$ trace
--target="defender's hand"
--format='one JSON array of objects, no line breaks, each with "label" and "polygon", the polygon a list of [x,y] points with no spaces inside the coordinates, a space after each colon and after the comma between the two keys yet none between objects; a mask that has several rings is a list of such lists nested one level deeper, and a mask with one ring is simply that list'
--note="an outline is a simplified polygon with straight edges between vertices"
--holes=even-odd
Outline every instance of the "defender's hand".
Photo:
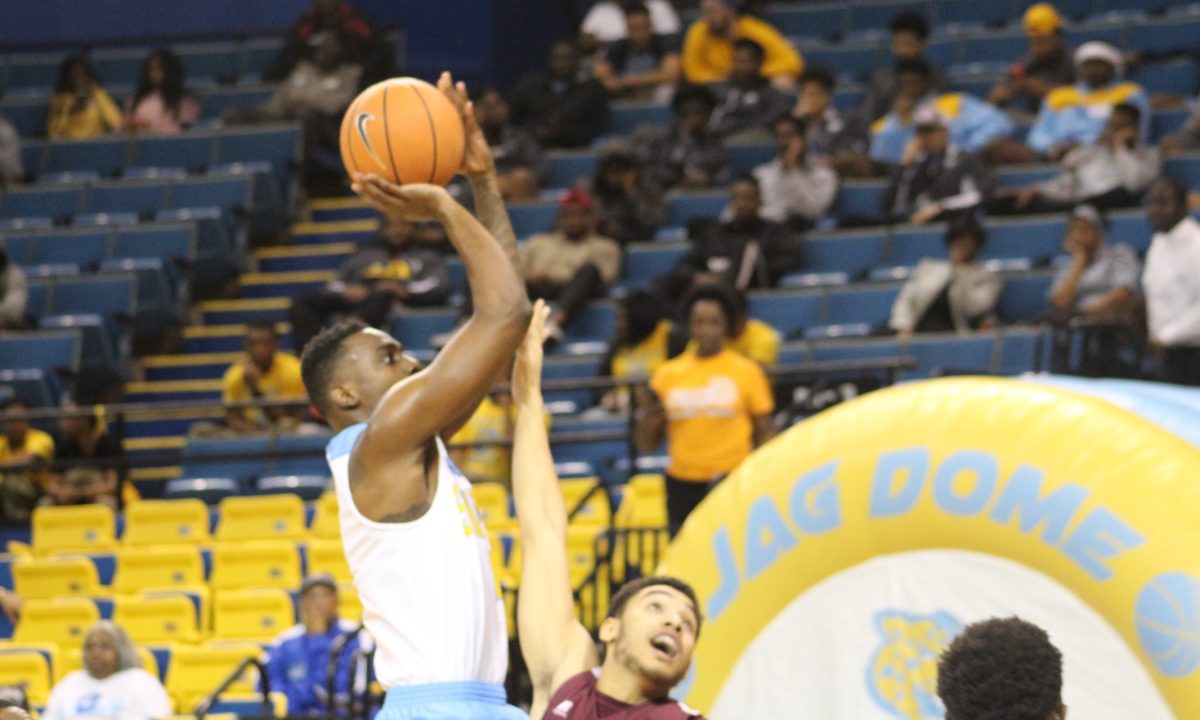
[{"label": "defender's hand", "polygon": [[513,373],[512,388],[514,401],[519,404],[530,400],[532,395],[540,391],[540,383],[543,361],[543,345],[547,337],[546,323],[550,313],[550,307],[542,300],[537,300],[534,306],[528,330],[517,352]]}]

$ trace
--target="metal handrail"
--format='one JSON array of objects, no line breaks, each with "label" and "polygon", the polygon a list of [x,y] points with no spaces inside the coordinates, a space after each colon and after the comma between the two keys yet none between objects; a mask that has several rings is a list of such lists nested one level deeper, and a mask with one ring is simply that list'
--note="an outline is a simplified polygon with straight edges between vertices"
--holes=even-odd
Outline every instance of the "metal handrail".
[{"label": "metal handrail", "polygon": [[194,714],[197,720],[203,720],[222,694],[235,682],[239,679],[248,667],[253,666],[259,670],[263,712],[261,717],[268,718],[274,718],[274,708],[270,698],[270,682],[269,675],[264,664],[260,658],[251,657],[240,663],[237,667],[210,695],[206,697],[195,707]]},{"label": "metal handrail", "polygon": [[[331,644],[329,658],[326,669],[326,678],[327,716],[330,720],[334,720],[337,716],[337,690],[336,686],[338,663],[346,647],[364,631],[365,626],[360,623],[354,630],[338,635]],[[347,705],[352,704],[354,688],[354,672],[352,666]]]}]

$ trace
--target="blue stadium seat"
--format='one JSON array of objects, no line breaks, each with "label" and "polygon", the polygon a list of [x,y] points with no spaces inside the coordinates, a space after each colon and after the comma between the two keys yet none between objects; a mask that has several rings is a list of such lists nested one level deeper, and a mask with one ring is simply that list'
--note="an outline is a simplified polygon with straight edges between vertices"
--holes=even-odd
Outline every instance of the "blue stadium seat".
[{"label": "blue stadium seat", "polygon": [[1002,32],[973,35],[963,41],[960,50],[959,62],[963,64],[978,63],[1000,63],[1007,64],[1025,55],[1027,51],[1027,41],[1023,32]]},{"label": "blue stadium seat", "polygon": [[1061,171],[1058,167],[1051,165],[1036,165],[1038,166],[1011,167],[1003,168],[996,173],[997,185],[1004,188],[1018,188],[1042,182],[1055,176]]},{"label": "blue stadium seat", "polygon": [[[582,379],[596,377],[598,370],[598,361],[595,357],[579,356],[557,356],[546,359],[542,378],[547,381],[570,379]],[[592,406],[593,389],[581,389],[579,390],[546,390],[546,402],[574,402],[579,409]],[[560,462],[571,460],[592,460],[587,457],[561,457],[556,451],[555,459]]]},{"label": "blue stadium seat", "polygon": [[45,217],[60,219],[73,215],[81,210],[84,190],[82,187],[64,187],[44,188],[9,188],[2,197],[3,206],[0,216],[4,218]]},{"label": "blue stadium seat", "polygon": [[[270,448],[270,438],[266,436],[248,436],[236,438],[189,439],[184,449],[182,473],[184,477],[193,478],[220,477],[231,478],[241,482],[246,482],[266,474]],[[221,460],[222,455],[236,455],[241,457]]]},{"label": "blue stadium seat", "polygon": [[1037,362],[1038,339],[1042,339],[1042,354],[1048,353],[1050,346],[1048,335],[1040,330],[1006,329],[1001,339],[1002,344],[999,365],[997,372],[1003,375],[1015,375],[1026,372],[1031,372],[1046,366]]},{"label": "blue stadium seat", "polygon": [[242,494],[240,484],[232,478],[220,477],[211,477],[207,478],[189,478],[169,480],[166,484],[164,492],[164,499],[198,499],[209,505],[215,505],[225,498]]},{"label": "blue stadium seat", "polygon": [[[47,97],[14,97],[3,99],[0,103],[0,113],[13,124],[22,138],[41,137],[46,136],[46,125],[48,101]],[[26,173],[30,172],[30,165],[26,162]],[[40,169],[40,164],[32,168],[35,172]]]},{"label": "blue stadium seat", "polygon": [[1087,23],[1068,27],[1064,33],[1064,41],[1070,47],[1077,47],[1086,41],[1099,41],[1106,42],[1119,48],[1124,47],[1128,49],[1125,39],[1126,35],[1126,24],[1122,19],[1115,22],[1104,21],[1093,23]]},{"label": "blue stadium seat", "polygon": [[204,43],[192,45],[174,47],[173,49],[180,58],[184,66],[185,75],[191,80],[199,78],[208,78],[224,82],[236,79],[241,71],[241,48],[235,43]]},{"label": "blue stadium seat", "polygon": [[52,372],[34,368],[19,368],[17,369],[0,369],[0,391],[10,397],[19,397],[25,399],[34,407],[56,407],[61,403],[62,386]]},{"label": "blue stadium seat", "polygon": [[680,243],[659,243],[651,246],[635,245],[628,247],[622,284],[629,287],[648,288],[654,279],[671,271],[688,250],[688,245]]},{"label": "blue stadium seat", "polygon": [[818,291],[806,291],[753,293],[748,298],[748,307],[749,315],[772,326],[786,337],[796,336],[808,327],[818,324],[819,316],[823,301],[823,295]]},{"label": "blue stadium seat", "polygon": [[607,132],[616,135],[629,135],[642,125],[668,125],[671,121],[671,108],[667,105],[654,103],[640,104],[629,104],[619,103],[612,106],[607,124]]},{"label": "blue stadium seat", "polygon": [[142,257],[138,258],[119,258],[106,260],[100,264],[100,271],[108,273],[128,273],[136,278],[136,295],[134,305],[134,318],[138,328],[151,332],[159,332],[165,329],[175,317],[173,285],[167,267],[162,259],[155,257]]},{"label": "blue stadium seat", "polygon": [[1186,156],[1170,157],[1164,160],[1164,175],[1185,181],[1192,188],[1200,188],[1200,156],[1194,155],[1184,155]]},{"label": "blue stadium seat", "polygon": [[855,278],[864,275],[868,269],[881,261],[883,248],[883,237],[874,230],[825,237],[810,236],[803,242],[803,268],[805,272],[844,272]]},{"label": "blue stadium seat", "polygon": [[136,225],[139,221],[139,214],[132,212],[102,212],[98,213],[83,213],[75,215],[71,223],[77,227],[95,227],[129,225]]},{"label": "blue stadium seat", "polygon": [[88,191],[85,202],[85,211],[92,213],[104,213],[131,212],[143,217],[147,217],[163,208],[168,187],[161,182],[140,182],[118,181],[106,183],[98,183],[91,186]]},{"label": "blue stadium seat", "polygon": [[776,146],[772,143],[742,143],[738,144],[731,144],[726,147],[730,160],[731,170],[734,177],[750,173],[757,166],[771,161],[776,156]]},{"label": "blue stadium seat", "polygon": [[943,228],[935,226],[933,227],[906,227],[895,230],[890,240],[886,259],[888,264],[895,266],[915,266],[924,258],[942,259],[946,257]]},{"label": "blue stadium seat", "polygon": [[109,240],[109,232],[104,230],[68,231],[64,230],[28,237],[29,246],[24,259],[24,264],[31,265],[50,263],[74,263],[85,269],[94,270],[108,254]]},{"label": "blue stadium seat", "polygon": [[826,325],[844,325],[864,323],[875,329],[883,328],[890,316],[891,308],[899,291],[899,286],[889,286],[881,287],[870,286],[858,288],[832,289],[827,291],[825,308],[821,322]]},{"label": "blue stadium seat", "polygon": [[80,364],[81,342],[80,334],[73,330],[37,330],[0,334],[0,368],[36,368],[50,374],[59,368],[73,372],[77,370]]},{"label": "blue stadium seat", "polygon": [[527,238],[532,235],[551,230],[556,220],[558,212],[556,203],[516,203],[509,205],[508,211],[515,232],[518,238]]},{"label": "blue stadium seat", "polygon": [[301,134],[298,125],[287,125],[283,126],[241,130],[225,130],[218,136],[215,159],[219,163],[262,161],[268,161],[276,163],[294,163],[299,161],[301,150]]},{"label": "blue stadium seat", "polygon": [[307,501],[314,501],[320,498],[329,483],[327,472],[325,474],[311,475],[274,475],[261,477],[255,485],[256,494],[294,494]]},{"label": "blue stadium seat", "polygon": [[569,340],[576,341],[606,341],[611,337],[615,329],[615,303],[603,301],[593,301],[583,308],[567,325],[565,329]]},{"label": "blue stadium seat", "polygon": [[894,16],[903,12],[916,12],[927,18],[931,17],[931,3],[927,0],[883,0],[875,2],[847,3],[849,7],[849,16],[847,20],[847,27],[851,29],[880,29],[886,32],[889,23]]},{"label": "blue stadium seat", "polygon": [[1158,142],[1168,135],[1182,129],[1191,113],[1187,108],[1178,110],[1158,110],[1152,113],[1151,122],[1151,142]]},{"label": "blue stadium seat", "polygon": [[176,182],[170,186],[168,208],[218,207],[227,212],[238,208],[245,209],[250,208],[252,204],[250,179],[243,177],[207,177]]},{"label": "blue stadium seat", "polygon": [[1047,295],[1053,280],[1053,272],[1039,272],[1023,276],[1005,278],[1003,290],[998,303],[997,310],[1001,318],[1010,323],[1032,323],[1049,310]]},{"label": "blue stadium seat", "polygon": [[813,343],[808,360],[824,362],[873,359],[897,357],[903,355],[896,340],[858,339],[856,340],[835,340]]},{"label": "blue stadium seat", "polygon": [[72,141],[60,140],[47,143],[44,172],[59,172],[89,170],[95,171],[104,176],[113,176],[118,174],[125,165],[129,150],[129,140],[124,137]]},{"label": "blue stadium seat", "polygon": [[1148,225],[1143,213],[1136,211],[1132,213],[1109,215],[1109,227],[1107,235],[1108,241],[1112,243],[1123,243],[1132,247],[1141,254],[1148,250],[1153,232]]},{"label": "blue stadium seat", "polygon": [[114,236],[109,257],[113,259],[138,258],[155,258],[160,259],[173,282],[177,281],[184,269],[194,263],[196,258],[196,227],[192,224],[156,224],[118,229]]},{"label": "blue stadium seat", "polygon": [[964,338],[940,336],[938,337],[916,336],[907,344],[906,354],[915,358],[918,364],[915,369],[904,372],[902,376],[924,378],[939,374],[961,374],[966,373],[989,374],[996,340],[992,335]]},{"label": "blue stadium seat", "polygon": [[841,185],[834,203],[832,214],[839,218],[879,219],[882,215],[881,205],[885,186],[882,181],[849,181]]},{"label": "blue stadium seat", "polygon": [[874,68],[880,57],[879,42],[870,42],[808,48],[804,51],[805,64],[815,67],[820,66],[828,68],[839,76],[856,80],[865,79]]},{"label": "blue stadium seat", "polygon": [[[267,470],[268,474],[284,476],[289,475],[328,476],[330,471],[325,458],[325,448],[331,437],[327,435],[281,435],[276,439],[275,450]],[[304,452],[308,455],[298,456],[288,456],[283,453]]]},{"label": "blue stadium seat", "polygon": [[213,160],[215,149],[215,137],[209,134],[196,133],[176,136],[141,136],[134,139],[129,165],[143,167],[181,167],[193,172],[206,168]]},{"label": "blue stadium seat", "polygon": [[1049,219],[1024,219],[989,223],[987,227],[987,239],[979,259],[1030,258],[1036,265],[1060,254],[1066,227],[1065,218]]},{"label": "blue stadium seat", "polygon": [[47,280],[29,280],[27,283],[27,293],[26,314],[34,318],[37,318],[45,315],[48,309],[52,284]]},{"label": "blue stadium seat", "polygon": [[40,317],[39,327],[45,329],[77,330],[80,335],[80,369],[84,379],[92,372],[109,372],[116,368],[118,352],[117,344],[109,332],[105,319],[101,315],[91,314],[79,315],[51,315]]},{"label": "blue stadium seat", "polygon": [[[1198,72],[1195,62],[1189,59],[1141,67],[1133,73],[1132,79],[1141,84],[1151,94],[1160,93],[1184,96],[1190,99],[1196,94],[1197,88]],[[1193,28],[1200,28],[1194,24]]]},{"label": "blue stadium seat", "polygon": [[588,151],[551,154],[548,159],[548,175],[546,183],[547,188],[568,188],[574,186],[578,180],[585,178],[591,179],[596,173],[597,156],[595,152]]},{"label": "blue stadium seat", "polygon": [[203,117],[208,118],[218,118],[227,111],[233,109],[247,109],[265,103],[270,100],[275,90],[274,86],[266,85],[244,86],[214,88],[203,94]]},{"label": "blue stadium seat", "polygon": [[148,53],[144,48],[128,49],[101,49],[91,55],[90,60],[99,79],[107,86],[114,84],[128,84],[137,82]]},{"label": "blue stadium seat", "polygon": [[57,83],[59,67],[65,56],[59,53],[16,55],[7,58],[6,90],[10,92],[16,90],[44,90],[48,96]]},{"label": "blue stadium seat", "polygon": [[684,227],[692,218],[704,218],[717,219],[728,201],[728,191],[721,190],[698,193],[692,193],[676,195],[670,199],[668,206],[667,226],[674,227]]},{"label": "blue stadium seat", "polygon": [[790,4],[782,5],[775,4],[767,9],[766,18],[779,32],[787,36],[805,38],[817,38],[825,40],[836,40],[844,33],[846,12],[844,4],[823,4],[819,6],[810,6]]},{"label": "blue stadium seat", "polygon": [[1189,50],[1195,47],[1196,39],[1200,34],[1200,16],[1173,16],[1160,21],[1133,24],[1129,29],[1127,49],[1138,51],[1155,50]]},{"label": "blue stadium seat", "polygon": [[241,78],[256,78],[261,76],[263,72],[269,68],[282,48],[283,43],[281,38],[261,38],[247,41],[243,48],[243,60]]},{"label": "blue stadium seat", "polygon": [[[23,171],[26,182],[33,182],[38,180],[43,166],[47,143],[39,141],[33,141],[22,138],[20,150]],[[4,114],[8,110],[0,109],[0,114]]]},{"label": "blue stadium seat", "polygon": [[102,314],[110,323],[110,329],[116,334],[125,319],[134,317],[137,287],[136,279],[132,274],[98,275],[59,279],[54,285],[50,313],[59,315]]},{"label": "blue stadium seat", "polygon": [[933,4],[934,14],[932,19],[937,26],[954,26],[962,28],[977,27],[997,27],[1005,24],[1011,17],[1012,9],[1008,2],[979,2],[975,0],[939,0]]},{"label": "blue stadium seat", "polygon": [[435,335],[451,331],[457,324],[460,315],[458,310],[447,309],[443,310],[420,310],[406,311],[392,320],[391,334],[400,341],[406,349],[423,349],[432,347],[431,340]]}]

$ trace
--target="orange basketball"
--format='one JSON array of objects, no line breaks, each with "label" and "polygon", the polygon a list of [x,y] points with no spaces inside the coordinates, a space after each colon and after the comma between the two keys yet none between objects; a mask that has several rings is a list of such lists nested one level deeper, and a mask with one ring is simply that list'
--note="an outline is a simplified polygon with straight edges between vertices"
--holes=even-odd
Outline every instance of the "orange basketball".
[{"label": "orange basketball", "polygon": [[345,114],[340,131],[341,156],[348,172],[374,173],[395,183],[430,183],[445,185],[454,177],[462,164],[465,142],[462,121],[455,106],[432,85],[416,78],[396,78],[377,83],[367,88],[353,101]]}]

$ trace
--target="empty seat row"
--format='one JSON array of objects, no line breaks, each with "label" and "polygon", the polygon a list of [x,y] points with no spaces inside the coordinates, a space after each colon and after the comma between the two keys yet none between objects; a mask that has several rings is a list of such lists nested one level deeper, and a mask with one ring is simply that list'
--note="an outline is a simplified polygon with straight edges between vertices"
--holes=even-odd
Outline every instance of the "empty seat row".
[{"label": "empty seat row", "polygon": [[[252,204],[251,182],[247,177],[231,175],[177,180],[169,182],[155,181],[149,182],[123,181],[83,185],[39,186],[8,189],[0,199],[0,219],[44,218],[48,223],[22,223],[26,226],[42,227],[84,214],[131,214],[133,223],[141,217],[149,217],[162,210],[203,207],[217,207],[227,211],[237,208],[249,208]],[[98,218],[91,218],[97,222],[105,222]]]}]

